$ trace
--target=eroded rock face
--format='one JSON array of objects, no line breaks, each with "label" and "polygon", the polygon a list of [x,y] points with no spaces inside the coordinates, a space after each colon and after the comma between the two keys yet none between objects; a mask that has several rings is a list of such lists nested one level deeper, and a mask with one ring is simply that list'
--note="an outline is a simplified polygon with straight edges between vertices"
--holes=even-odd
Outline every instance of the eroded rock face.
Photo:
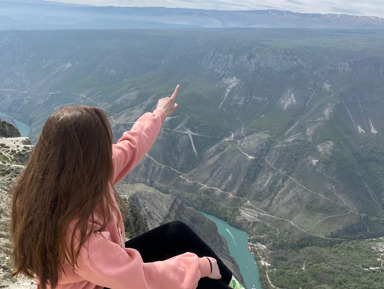
[{"label": "eroded rock face", "polygon": [[171,195],[164,194],[157,190],[143,184],[136,184],[132,185],[121,183],[116,186],[116,189],[123,199],[136,206],[136,209],[130,209],[129,221],[126,224],[126,230],[134,229],[128,232],[134,236],[143,233],[145,228],[152,229],[162,224],[177,220],[185,223],[191,227],[219,256],[230,269],[234,272],[235,276],[241,279],[239,270],[237,265],[233,258],[229,255],[227,244],[225,240],[218,232],[216,225],[197,211],[187,206],[179,199]]}]

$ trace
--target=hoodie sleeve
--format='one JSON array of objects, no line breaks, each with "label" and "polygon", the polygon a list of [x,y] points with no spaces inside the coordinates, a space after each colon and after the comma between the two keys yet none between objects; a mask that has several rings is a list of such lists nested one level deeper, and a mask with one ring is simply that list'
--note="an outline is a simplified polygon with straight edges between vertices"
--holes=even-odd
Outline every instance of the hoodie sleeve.
[{"label": "hoodie sleeve", "polygon": [[140,161],[153,145],[161,128],[162,124],[166,117],[163,111],[155,109],[153,113],[145,113],[136,121],[130,131],[126,131],[117,143],[112,146],[112,158],[114,169],[112,180],[112,184],[116,184],[118,182]]},{"label": "hoodie sleeve", "polygon": [[85,279],[94,284],[104,287],[119,289],[135,288],[136,289],[195,289],[200,278],[210,276],[210,266],[207,258],[200,258],[196,255],[192,253],[187,253],[162,261],[148,263],[144,263],[138,251],[134,249],[127,248],[123,248],[107,239],[110,237],[107,231],[102,233],[97,233],[87,241],[87,246],[81,251],[77,266],[76,273]]}]

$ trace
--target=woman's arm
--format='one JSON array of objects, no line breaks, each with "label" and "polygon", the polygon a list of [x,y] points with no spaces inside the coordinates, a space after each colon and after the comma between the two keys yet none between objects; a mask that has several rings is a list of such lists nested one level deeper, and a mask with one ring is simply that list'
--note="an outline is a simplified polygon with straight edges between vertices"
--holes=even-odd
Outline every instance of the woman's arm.
[{"label": "woman's arm", "polygon": [[156,108],[153,113],[146,113],[139,118],[133,126],[130,131],[125,132],[119,141],[112,147],[112,155],[114,170],[112,181],[113,185],[119,181],[140,161],[153,145],[161,128],[162,123],[168,115],[172,114],[177,107],[175,100],[180,86],[177,86],[174,91],[171,97],[166,97],[159,100]]},{"label": "woman's arm", "polygon": [[115,184],[118,182],[140,161],[153,145],[161,128],[162,123],[165,119],[165,114],[161,111],[156,109],[153,113],[146,113],[139,118],[133,126],[130,131],[126,131],[117,143],[112,146],[112,157],[114,170],[114,174],[112,179],[112,183]]},{"label": "woman's arm", "polygon": [[87,246],[82,249],[80,254],[75,273],[94,284],[105,287],[117,289],[135,288],[136,289],[156,289],[160,288],[175,289],[195,289],[201,277],[210,277],[211,271],[209,261],[206,257],[200,258],[196,255],[192,253],[187,253],[162,261],[148,263],[144,263],[139,252],[134,249],[127,248],[123,249],[118,245],[109,240],[109,232],[97,233],[89,239]]}]

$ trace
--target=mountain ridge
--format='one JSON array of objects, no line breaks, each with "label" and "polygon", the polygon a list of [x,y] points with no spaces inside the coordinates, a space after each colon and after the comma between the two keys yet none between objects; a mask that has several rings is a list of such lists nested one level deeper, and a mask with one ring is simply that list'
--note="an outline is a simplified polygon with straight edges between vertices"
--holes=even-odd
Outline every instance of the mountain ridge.
[{"label": "mountain ridge", "polygon": [[373,16],[358,16],[342,14],[303,13],[277,10],[214,10],[156,7],[139,7],[89,6],[46,1],[3,1],[0,15],[5,19],[0,18],[0,30],[46,30],[69,29],[157,29],[184,28],[291,28],[322,29],[384,29],[384,19]]}]

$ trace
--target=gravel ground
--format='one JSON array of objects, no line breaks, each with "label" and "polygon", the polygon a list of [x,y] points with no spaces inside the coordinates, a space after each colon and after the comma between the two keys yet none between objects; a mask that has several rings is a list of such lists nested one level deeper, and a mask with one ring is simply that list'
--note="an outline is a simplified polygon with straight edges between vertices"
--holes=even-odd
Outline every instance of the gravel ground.
[{"label": "gravel ground", "polygon": [[0,284],[0,288],[19,289],[36,289],[37,287],[36,283],[33,280],[29,279],[19,278],[18,282],[5,284]]},{"label": "gravel ground", "polygon": [[[3,159],[0,163],[0,237],[0,288],[23,289],[36,289],[37,287],[36,283],[32,280],[21,276],[16,282],[12,283],[7,279],[6,275],[9,275],[9,269],[5,269],[10,266],[9,262],[10,246],[9,232],[10,202],[10,196],[8,192],[8,189],[14,177],[19,173],[23,166],[21,163],[16,163],[9,161]],[[32,146],[23,144],[27,138],[4,138],[0,137],[0,145],[3,144],[0,148],[0,152],[5,156],[11,160],[14,153],[26,148],[29,150]]]}]

